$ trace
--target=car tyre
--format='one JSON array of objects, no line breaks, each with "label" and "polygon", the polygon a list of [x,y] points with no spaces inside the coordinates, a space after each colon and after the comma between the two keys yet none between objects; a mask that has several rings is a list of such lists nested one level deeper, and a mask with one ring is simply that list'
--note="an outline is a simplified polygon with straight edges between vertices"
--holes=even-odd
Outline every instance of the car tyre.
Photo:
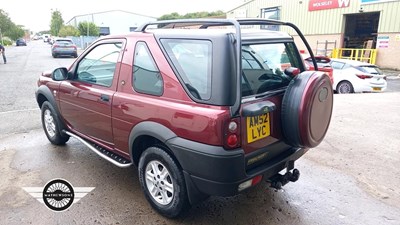
[{"label": "car tyre", "polygon": [[60,125],[61,123],[55,110],[53,106],[47,101],[45,101],[42,105],[41,110],[41,114],[42,126],[47,137],[50,142],[55,145],[63,145],[68,141],[70,137],[67,135],[62,133],[60,129]]},{"label": "car tyre", "polygon": [[56,54],[52,54],[53,58],[57,58],[57,55]]},{"label": "car tyre", "polygon": [[79,57],[78,56],[76,52],[73,56],[75,58]]},{"label": "car tyre", "polygon": [[176,217],[183,213],[188,208],[189,204],[185,182],[183,173],[173,158],[165,151],[159,147],[148,147],[143,153],[140,158],[138,169],[139,169],[139,179],[146,198],[154,209],[160,213],[160,214],[170,218]]},{"label": "car tyre", "polygon": [[295,147],[302,147],[313,148],[320,144],[326,135],[331,120],[333,105],[333,91],[329,76],[320,72],[306,71],[296,76],[289,84],[282,100],[281,118],[282,126],[282,132],[286,142],[288,144]]},{"label": "car tyre", "polygon": [[351,83],[347,81],[341,81],[337,86],[336,91],[338,91],[336,92],[340,94],[344,94],[353,93],[354,91],[354,89]]}]

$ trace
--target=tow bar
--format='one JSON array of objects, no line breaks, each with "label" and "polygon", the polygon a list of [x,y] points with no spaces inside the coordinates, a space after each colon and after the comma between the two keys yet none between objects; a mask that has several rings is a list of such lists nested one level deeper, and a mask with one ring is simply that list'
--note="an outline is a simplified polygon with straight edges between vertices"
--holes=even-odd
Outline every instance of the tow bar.
[{"label": "tow bar", "polygon": [[279,174],[279,173],[271,177],[267,182],[271,183],[270,184],[270,187],[277,189],[281,189],[283,186],[289,182],[295,182],[299,179],[300,175],[300,173],[298,169],[293,169],[292,173],[288,170],[284,175]]}]

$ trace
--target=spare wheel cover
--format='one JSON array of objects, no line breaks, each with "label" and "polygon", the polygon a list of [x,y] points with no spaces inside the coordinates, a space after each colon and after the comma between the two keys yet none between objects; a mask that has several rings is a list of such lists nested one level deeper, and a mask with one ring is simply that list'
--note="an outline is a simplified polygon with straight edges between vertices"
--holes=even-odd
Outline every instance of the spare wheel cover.
[{"label": "spare wheel cover", "polygon": [[297,147],[306,147],[311,148],[315,147],[321,143],[325,136],[329,126],[331,118],[333,105],[333,91],[329,76],[322,72],[310,71],[306,71],[297,76],[291,81],[283,98],[282,105],[282,131],[286,141],[289,145]]}]

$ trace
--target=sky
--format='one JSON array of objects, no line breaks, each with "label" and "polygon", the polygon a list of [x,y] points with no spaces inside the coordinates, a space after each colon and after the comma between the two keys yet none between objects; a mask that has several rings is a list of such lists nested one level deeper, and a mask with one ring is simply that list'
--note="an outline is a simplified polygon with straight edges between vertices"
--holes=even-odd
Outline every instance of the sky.
[{"label": "sky", "polygon": [[22,25],[27,29],[36,32],[44,30],[50,30],[51,10],[58,10],[61,12],[64,22],[67,22],[75,16],[79,15],[112,10],[122,10],[143,15],[157,17],[174,12],[176,12],[182,15],[187,13],[205,11],[214,11],[221,10],[225,12],[238,6],[244,2],[244,0],[146,0],[140,1],[136,0],[99,0],[95,1],[75,0],[62,1],[56,0],[40,0],[25,2],[10,0],[0,4],[0,9],[4,10],[15,24]]}]

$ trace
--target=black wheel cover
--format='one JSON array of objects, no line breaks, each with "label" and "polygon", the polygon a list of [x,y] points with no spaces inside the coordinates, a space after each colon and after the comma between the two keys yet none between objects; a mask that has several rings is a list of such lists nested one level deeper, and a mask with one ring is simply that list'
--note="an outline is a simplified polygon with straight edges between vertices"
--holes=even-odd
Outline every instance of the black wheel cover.
[{"label": "black wheel cover", "polygon": [[326,135],[330,122],[332,114],[333,102],[333,91],[329,76],[321,72],[307,71],[298,75],[291,81],[283,98],[282,105],[282,130],[286,143],[295,147],[302,147],[313,148],[320,144]]}]

